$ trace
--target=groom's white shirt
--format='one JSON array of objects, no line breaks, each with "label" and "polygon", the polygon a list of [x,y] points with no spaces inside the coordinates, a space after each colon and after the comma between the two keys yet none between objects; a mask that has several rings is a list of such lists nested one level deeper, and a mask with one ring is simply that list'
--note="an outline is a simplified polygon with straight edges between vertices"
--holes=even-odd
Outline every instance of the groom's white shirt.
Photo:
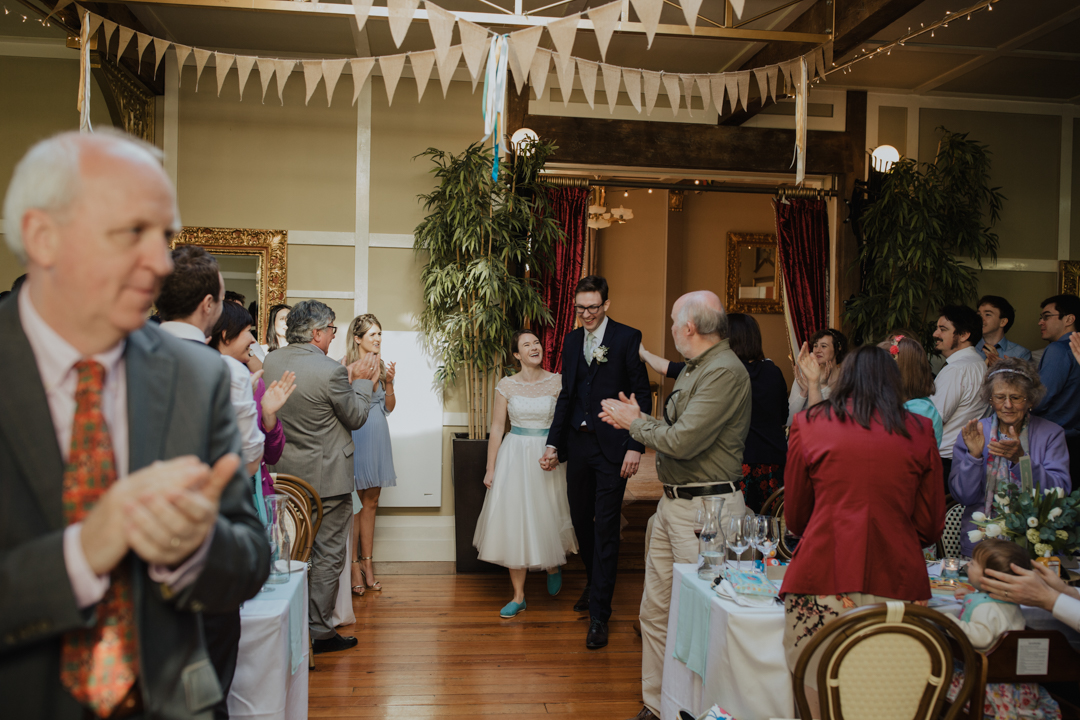
[{"label": "groom's white shirt", "polygon": [[585,341],[583,344],[583,353],[587,364],[591,364],[591,359],[589,353],[589,336],[595,337],[597,341],[595,347],[602,346],[604,336],[608,325],[609,318],[605,315],[604,319],[595,331],[592,334],[585,330]]}]

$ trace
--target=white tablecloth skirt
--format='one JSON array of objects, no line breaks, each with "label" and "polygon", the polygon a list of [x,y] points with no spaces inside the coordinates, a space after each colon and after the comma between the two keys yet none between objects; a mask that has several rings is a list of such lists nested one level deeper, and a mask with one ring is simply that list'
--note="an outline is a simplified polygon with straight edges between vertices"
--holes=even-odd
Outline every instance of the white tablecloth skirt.
[{"label": "white tablecloth skirt", "polygon": [[679,710],[688,710],[696,717],[716,703],[740,720],[765,720],[794,717],[794,702],[791,677],[786,664],[783,642],[785,616],[782,606],[764,609],[743,607],[719,597],[712,598],[709,631],[709,647],[704,680],[673,656],[678,626],[679,598],[683,574],[696,572],[696,564],[675,564],[670,608],[661,697],[661,720],[677,720]]}]

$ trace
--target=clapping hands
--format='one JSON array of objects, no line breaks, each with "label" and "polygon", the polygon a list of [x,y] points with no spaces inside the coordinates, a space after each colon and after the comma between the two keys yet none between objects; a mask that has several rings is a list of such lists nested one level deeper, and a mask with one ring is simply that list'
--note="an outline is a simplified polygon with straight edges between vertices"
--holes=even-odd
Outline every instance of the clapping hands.
[{"label": "clapping hands", "polygon": [[980,420],[976,419],[972,419],[962,427],[961,434],[970,454],[975,458],[981,459],[985,441],[982,424]]},{"label": "clapping hands", "polygon": [[369,353],[364,357],[347,366],[349,383],[359,379],[370,380],[373,384],[379,376],[380,370],[379,355],[375,353]]},{"label": "clapping hands", "polygon": [[262,408],[264,416],[264,422],[267,412],[275,416],[291,395],[296,388],[295,379],[295,373],[291,371],[285,371],[280,379],[271,383],[266,389],[262,398]]}]

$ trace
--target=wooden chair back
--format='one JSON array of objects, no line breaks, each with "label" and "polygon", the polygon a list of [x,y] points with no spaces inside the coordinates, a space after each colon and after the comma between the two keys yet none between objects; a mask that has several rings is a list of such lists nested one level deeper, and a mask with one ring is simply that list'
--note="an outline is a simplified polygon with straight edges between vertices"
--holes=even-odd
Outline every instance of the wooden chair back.
[{"label": "wooden chair back", "polygon": [[798,540],[788,537],[786,531],[786,524],[784,516],[784,488],[781,487],[769,496],[763,505],[760,514],[776,517],[779,521],[780,527],[780,536],[777,548],[777,557],[781,560],[786,562],[791,560]]},{"label": "wooden chair back", "polygon": [[963,515],[965,506],[958,503],[949,507],[946,513],[945,526],[937,546],[938,555],[939,559],[947,557],[961,557],[960,535]]},{"label": "wooden chair back", "polygon": [[[978,655],[962,632],[950,633],[948,618],[931,609],[900,602],[889,602],[855,609],[828,623],[813,636],[799,657],[794,672],[794,692],[800,717],[812,717],[805,689],[806,674],[811,660],[820,649],[817,676],[820,716],[824,720],[930,720],[938,717],[945,702],[953,671],[953,653],[950,636],[956,641],[967,663],[977,667]],[[977,676],[966,675],[957,700],[941,718],[953,720],[979,687]]]},{"label": "wooden chair back", "polygon": [[292,540],[292,559],[307,562],[310,556],[314,538],[322,521],[323,510],[321,499],[308,483],[293,476],[278,474],[275,479],[274,492],[286,495],[289,499],[289,506],[292,510],[292,521],[294,534],[290,536]]}]

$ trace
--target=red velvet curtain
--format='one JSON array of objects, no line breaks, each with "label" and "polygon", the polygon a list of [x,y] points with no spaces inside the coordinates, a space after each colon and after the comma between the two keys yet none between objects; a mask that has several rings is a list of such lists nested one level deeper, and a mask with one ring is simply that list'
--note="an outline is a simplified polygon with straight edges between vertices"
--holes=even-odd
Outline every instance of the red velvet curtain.
[{"label": "red velvet curtain", "polygon": [[820,199],[792,199],[785,202],[773,201],[776,220],[779,259],[783,272],[785,294],[797,343],[799,347],[817,331],[828,326],[828,290],[829,232],[826,202]]},{"label": "red velvet curtain", "polygon": [[564,338],[575,326],[574,289],[581,276],[584,250],[588,234],[588,218],[589,194],[587,188],[554,188],[548,191],[555,217],[566,234],[565,242],[558,244],[554,251],[554,262],[551,271],[540,276],[541,294],[553,317],[553,325],[537,325],[544,350],[544,368],[556,373],[561,372],[561,352]]}]

